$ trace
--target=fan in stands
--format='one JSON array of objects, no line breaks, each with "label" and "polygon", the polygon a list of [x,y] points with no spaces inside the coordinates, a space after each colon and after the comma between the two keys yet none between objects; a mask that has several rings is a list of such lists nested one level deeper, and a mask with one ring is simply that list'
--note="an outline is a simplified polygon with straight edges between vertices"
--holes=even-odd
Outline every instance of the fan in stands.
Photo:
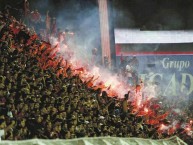
[{"label": "fan in stands", "polygon": [[[175,135],[177,135],[188,143],[192,144],[192,112],[187,110],[188,115],[174,123],[168,120],[171,115],[175,115],[170,110],[164,107],[164,98],[153,98],[144,100],[142,94],[142,82],[135,87],[137,88],[131,88],[121,83],[114,84],[115,78],[111,76],[108,81],[102,79],[98,76],[93,75],[91,70],[85,65],[81,66],[72,62],[72,60],[65,59],[59,52],[59,43],[53,46],[48,42],[41,40],[36,33],[9,15],[2,13],[0,15],[0,52],[1,56],[0,61],[0,129],[4,129],[5,133],[2,139],[7,140],[22,140],[34,138],[39,138],[52,139],[56,138],[69,139],[83,137],[109,136],[126,137],[136,137],[158,139],[166,138]],[[116,90],[119,90],[126,87],[128,92],[122,92],[125,96],[121,96]]]}]

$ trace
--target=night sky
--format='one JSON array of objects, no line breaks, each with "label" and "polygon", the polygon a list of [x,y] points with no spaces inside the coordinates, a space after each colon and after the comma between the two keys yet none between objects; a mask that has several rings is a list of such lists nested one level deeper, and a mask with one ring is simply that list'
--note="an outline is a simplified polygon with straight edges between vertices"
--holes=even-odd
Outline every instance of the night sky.
[{"label": "night sky", "polygon": [[145,29],[165,29],[169,30],[188,29],[193,29],[193,1],[191,0],[113,0],[113,2],[115,17],[116,27],[131,27]]},{"label": "night sky", "polygon": [[[193,0],[109,0],[113,9],[114,16],[113,20],[115,24],[115,27],[135,28],[146,29],[154,29],[158,30],[159,29],[164,30],[193,29]],[[44,15],[48,9],[51,11],[51,15],[58,16],[61,12],[64,14],[64,18],[69,20],[76,19],[81,17],[83,18],[88,16],[82,14],[88,13],[85,11],[97,8],[97,0],[29,0],[30,6],[32,10],[36,8]],[[20,7],[18,3],[23,0],[0,0],[0,6],[1,10],[6,4],[16,7]]]}]

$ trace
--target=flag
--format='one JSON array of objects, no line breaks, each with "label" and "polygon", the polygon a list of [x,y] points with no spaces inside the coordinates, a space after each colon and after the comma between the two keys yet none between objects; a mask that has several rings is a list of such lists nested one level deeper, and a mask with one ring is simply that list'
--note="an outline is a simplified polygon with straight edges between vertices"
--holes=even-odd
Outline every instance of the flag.
[{"label": "flag", "polygon": [[157,117],[155,118],[158,120],[163,120],[167,118],[165,117],[167,117],[169,113],[168,112],[164,113],[164,114]]},{"label": "flag", "polygon": [[51,19],[49,15],[49,11],[47,11],[46,18],[45,23],[46,21],[46,29],[49,34],[51,22]]},{"label": "flag", "polygon": [[44,44],[43,42],[39,48],[40,51],[42,51],[46,46],[45,42]]},{"label": "flag", "polygon": [[84,71],[84,68],[82,67],[75,69],[77,71]]}]

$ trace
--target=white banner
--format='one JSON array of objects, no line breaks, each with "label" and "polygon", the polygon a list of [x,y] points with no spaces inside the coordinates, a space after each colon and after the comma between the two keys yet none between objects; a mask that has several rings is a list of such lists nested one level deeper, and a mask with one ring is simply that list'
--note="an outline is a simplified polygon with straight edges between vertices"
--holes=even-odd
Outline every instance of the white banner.
[{"label": "white banner", "polygon": [[155,43],[153,44],[166,43],[192,43],[193,41],[193,31],[181,31],[183,30],[177,31],[141,31],[138,29],[115,29],[115,43],[118,44],[144,44],[151,43],[149,44]]}]

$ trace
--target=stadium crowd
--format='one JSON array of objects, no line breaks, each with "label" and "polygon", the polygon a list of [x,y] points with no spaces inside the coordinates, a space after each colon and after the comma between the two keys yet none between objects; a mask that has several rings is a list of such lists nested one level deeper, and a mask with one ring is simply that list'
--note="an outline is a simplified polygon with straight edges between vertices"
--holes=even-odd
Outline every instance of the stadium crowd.
[{"label": "stadium crowd", "polygon": [[[1,139],[8,140],[21,140],[34,138],[53,139],[57,138],[68,139],[83,137],[111,136],[122,137],[136,137],[157,139],[166,138],[174,135],[178,135],[188,143],[192,143],[192,137],[181,133],[181,130],[175,130],[174,134],[169,134],[166,132],[159,132],[159,126],[148,124],[146,122],[147,118],[132,113],[132,103],[127,101],[129,94],[125,94],[125,98],[121,100],[115,97],[108,97],[107,93],[99,88],[95,89],[88,87],[88,82],[81,80],[79,74],[75,74],[68,61],[63,59],[55,50],[57,46],[53,47],[48,43],[40,39],[34,30],[29,29],[26,25],[16,20],[16,19],[5,12],[6,13],[0,13],[0,66],[0,128],[5,131],[4,135]],[[167,119],[163,118],[158,121],[158,124],[163,123],[167,123]]]}]

